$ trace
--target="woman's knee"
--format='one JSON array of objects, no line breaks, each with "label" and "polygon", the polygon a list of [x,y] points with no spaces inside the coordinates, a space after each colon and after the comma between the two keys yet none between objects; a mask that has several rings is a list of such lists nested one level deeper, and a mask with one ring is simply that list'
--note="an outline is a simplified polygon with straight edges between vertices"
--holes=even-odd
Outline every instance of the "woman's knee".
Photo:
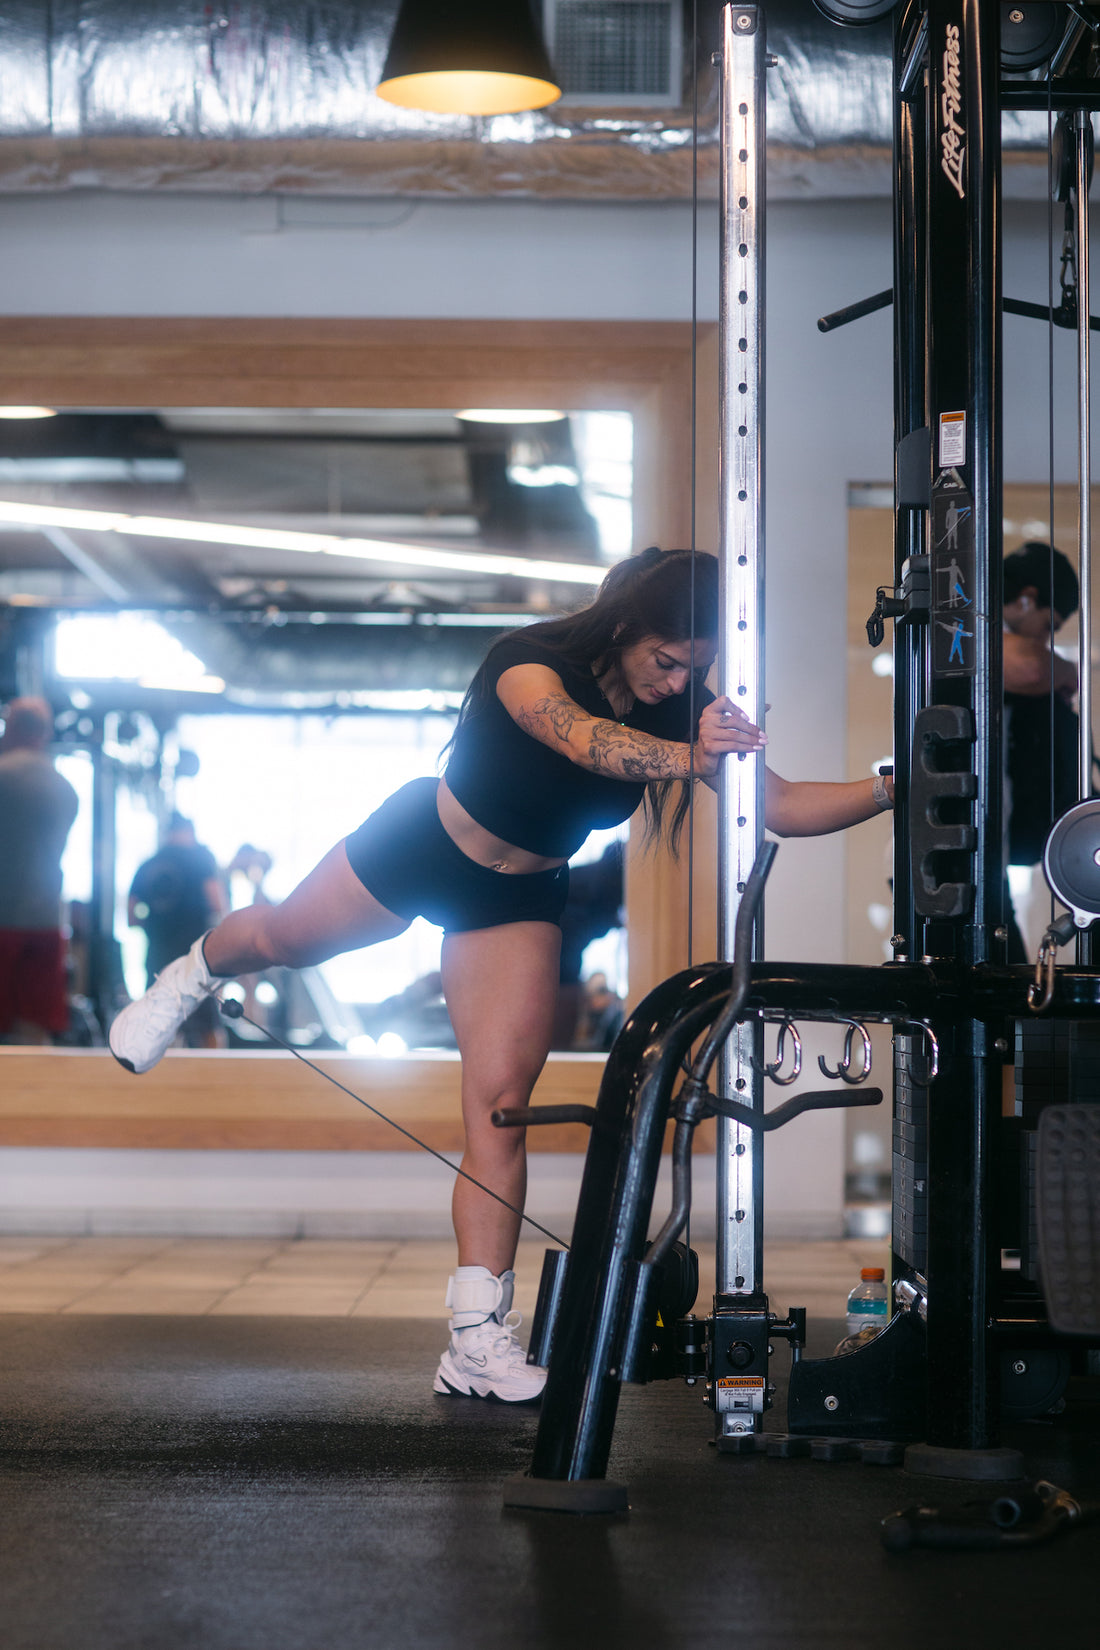
[{"label": "woman's knee", "polygon": [[526,1160],[525,1130],[516,1128],[495,1128],[489,1119],[474,1121],[467,1118],[465,1128],[464,1161],[480,1163],[487,1172],[510,1173],[522,1168]]},{"label": "woman's knee", "polygon": [[256,950],[264,960],[265,966],[298,969],[314,966],[326,960],[330,953],[318,940],[316,935],[303,932],[287,915],[282,905],[270,905],[250,908],[254,918],[252,938]]}]

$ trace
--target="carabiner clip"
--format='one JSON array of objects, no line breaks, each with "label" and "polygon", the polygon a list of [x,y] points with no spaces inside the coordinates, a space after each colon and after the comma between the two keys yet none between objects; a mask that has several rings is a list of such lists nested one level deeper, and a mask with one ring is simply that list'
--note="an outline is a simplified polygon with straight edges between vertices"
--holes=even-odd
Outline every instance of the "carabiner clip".
[{"label": "carabiner clip", "polygon": [[1041,942],[1035,968],[1034,980],[1029,984],[1027,992],[1028,1009],[1037,1014],[1044,1012],[1052,1003],[1055,981],[1055,960],[1058,946],[1045,934]]}]

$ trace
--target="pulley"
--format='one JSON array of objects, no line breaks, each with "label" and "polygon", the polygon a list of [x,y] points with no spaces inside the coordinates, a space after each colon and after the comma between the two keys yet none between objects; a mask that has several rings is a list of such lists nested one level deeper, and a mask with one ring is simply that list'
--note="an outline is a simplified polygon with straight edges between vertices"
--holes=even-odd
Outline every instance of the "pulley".
[{"label": "pulley", "polygon": [[[1068,203],[1076,187],[1077,155],[1073,111],[1064,111],[1055,123],[1052,142],[1052,155],[1050,173],[1053,197],[1061,203]],[[1093,129],[1090,121],[1085,131],[1087,179],[1090,188],[1093,174],[1095,142]]]},{"label": "pulley", "polygon": [[1002,67],[1009,72],[1021,72],[1037,68],[1049,59],[1060,44],[1066,29],[1066,8],[1047,3],[1020,4],[1015,0],[1001,5],[1001,27],[1000,56]]},{"label": "pulley", "polygon": [[814,0],[815,7],[830,21],[842,25],[860,25],[873,23],[888,15],[893,9],[896,0]]},{"label": "pulley", "polygon": [[1072,913],[1077,927],[1086,928],[1100,917],[1100,799],[1080,801],[1069,809],[1055,824],[1047,840],[1043,858],[1043,868],[1050,890]]}]

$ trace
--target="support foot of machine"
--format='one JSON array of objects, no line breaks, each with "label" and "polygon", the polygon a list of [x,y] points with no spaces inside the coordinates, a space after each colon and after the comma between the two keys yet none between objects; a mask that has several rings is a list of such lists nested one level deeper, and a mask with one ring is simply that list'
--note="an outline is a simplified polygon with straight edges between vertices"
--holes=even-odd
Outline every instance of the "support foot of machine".
[{"label": "support foot of machine", "polygon": [[981,1449],[966,1449],[931,1445],[923,1442],[909,1445],[905,1452],[904,1467],[907,1472],[920,1476],[986,1482],[1013,1481],[1025,1477],[1023,1457],[1020,1451],[1005,1447]]},{"label": "support foot of machine", "polygon": [[512,1508],[555,1511],[578,1514],[606,1514],[625,1513],[629,1510],[628,1491],[625,1485],[601,1479],[562,1480],[541,1478],[518,1474],[504,1481],[503,1506]]}]

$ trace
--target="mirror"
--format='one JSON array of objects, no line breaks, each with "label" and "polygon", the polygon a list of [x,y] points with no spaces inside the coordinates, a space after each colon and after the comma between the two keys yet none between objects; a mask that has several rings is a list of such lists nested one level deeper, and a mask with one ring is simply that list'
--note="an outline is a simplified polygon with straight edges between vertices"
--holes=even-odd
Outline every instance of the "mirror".
[{"label": "mirror", "polygon": [[[0,421],[0,593],[9,603],[7,692],[44,694],[57,712],[56,767],[74,786],[81,805],[63,857],[65,921],[71,936],[70,1044],[97,1045],[113,1012],[184,944],[180,902],[223,909],[286,895],[328,849],[408,779],[437,773],[467,684],[493,638],[587,598],[604,572],[633,545],[633,417],[624,410],[263,408],[80,409]],[[224,1023],[204,1017],[186,1029],[191,1047],[264,1046],[266,1028],[300,1048],[386,1054],[455,1046],[438,982],[440,931],[419,919],[398,939],[297,974],[282,969],[241,984],[246,1018]],[[596,832],[578,856],[577,896],[567,916],[558,1047],[607,1048],[626,992],[621,843]],[[195,843],[212,853],[210,899],[185,882],[198,876]]]},{"label": "mirror", "polygon": [[[689,322],[107,317],[0,320],[0,404],[108,411],[134,419],[130,434],[152,437],[151,410],[178,422],[139,451],[102,448],[84,458],[84,506],[102,508],[119,482],[155,489],[162,515],[178,510],[181,443],[196,457],[208,430],[206,412],[229,424],[233,408],[265,413],[284,436],[278,462],[268,464],[252,506],[277,514],[293,479],[305,477],[315,527],[358,506],[363,467],[351,463],[339,418],[401,413],[427,419],[418,431],[434,452],[433,495],[417,507],[437,525],[464,512],[453,499],[453,447],[431,420],[478,408],[628,414],[632,449],[631,503],[636,543],[689,544],[695,479],[698,543],[715,543],[717,328],[701,324],[694,373]],[[93,571],[84,527],[53,523],[65,546],[5,516],[1,501],[17,483],[11,470],[0,478],[0,696],[33,690],[46,611],[57,605],[56,581],[96,581],[100,608],[172,620],[172,640],[213,674],[262,659],[283,670],[278,686],[304,694],[333,687],[315,676],[316,662],[344,627],[349,672],[336,691],[365,692],[392,687],[391,649],[410,628],[432,664],[438,692],[459,693],[491,637],[484,627],[411,622],[401,605],[363,599],[366,580],[376,593],[408,580],[409,567],[333,557],[323,549],[295,557],[274,548],[209,542],[201,552],[177,539],[100,535]],[[630,1002],[686,963],[689,954],[687,856],[645,855],[632,839],[626,867]],[[76,706],[74,757],[85,766],[80,784],[107,799],[119,762],[145,749],[130,725],[140,684],[97,724],[94,684],[86,684],[87,706]],[[223,430],[218,461],[208,442],[202,513],[246,502],[233,483],[260,431],[240,426]],[[707,793],[696,839],[694,955],[713,955],[714,855]],[[116,892],[92,865],[86,972],[103,974],[112,963],[96,936],[112,930]],[[511,581],[496,608],[528,618],[552,608],[557,581]],[[167,760],[187,763],[177,721],[190,715],[213,727],[209,699],[192,677],[188,689],[176,685],[177,731],[164,734]],[[309,574],[299,614],[280,623],[280,592],[256,578],[299,583]],[[365,625],[313,625],[309,614],[350,609],[370,618],[371,649],[364,648]],[[434,702],[425,708],[355,706],[357,719],[454,713]],[[338,711],[329,698],[294,706],[294,718],[312,714],[323,729]],[[514,478],[508,534],[483,550],[498,557],[512,543],[522,481]],[[373,443],[377,470],[397,465],[395,444]],[[462,534],[419,534],[423,543],[461,550]],[[446,568],[416,569],[415,583],[447,584]],[[552,542],[541,525],[528,553],[549,560]],[[65,453],[9,448],[10,459],[65,458]],[[387,543],[402,538],[402,521],[376,522]],[[34,497],[62,478],[23,476]],[[277,711],[256,702],[243,708],[268,725]],[[596,559],[581,546],[558,551],[568,560]],[[696,456],[691,445],[693,381],[697,389]],[[223,850],[231,856],[253,836],[252,826]],[[351,580],[352,598],[340,606],[343,580]],[[90,848],[81,859],[86,893]],[[258,665],[252,691],[266,686]],[[500,476],[500,453],[487,469]]]}]

